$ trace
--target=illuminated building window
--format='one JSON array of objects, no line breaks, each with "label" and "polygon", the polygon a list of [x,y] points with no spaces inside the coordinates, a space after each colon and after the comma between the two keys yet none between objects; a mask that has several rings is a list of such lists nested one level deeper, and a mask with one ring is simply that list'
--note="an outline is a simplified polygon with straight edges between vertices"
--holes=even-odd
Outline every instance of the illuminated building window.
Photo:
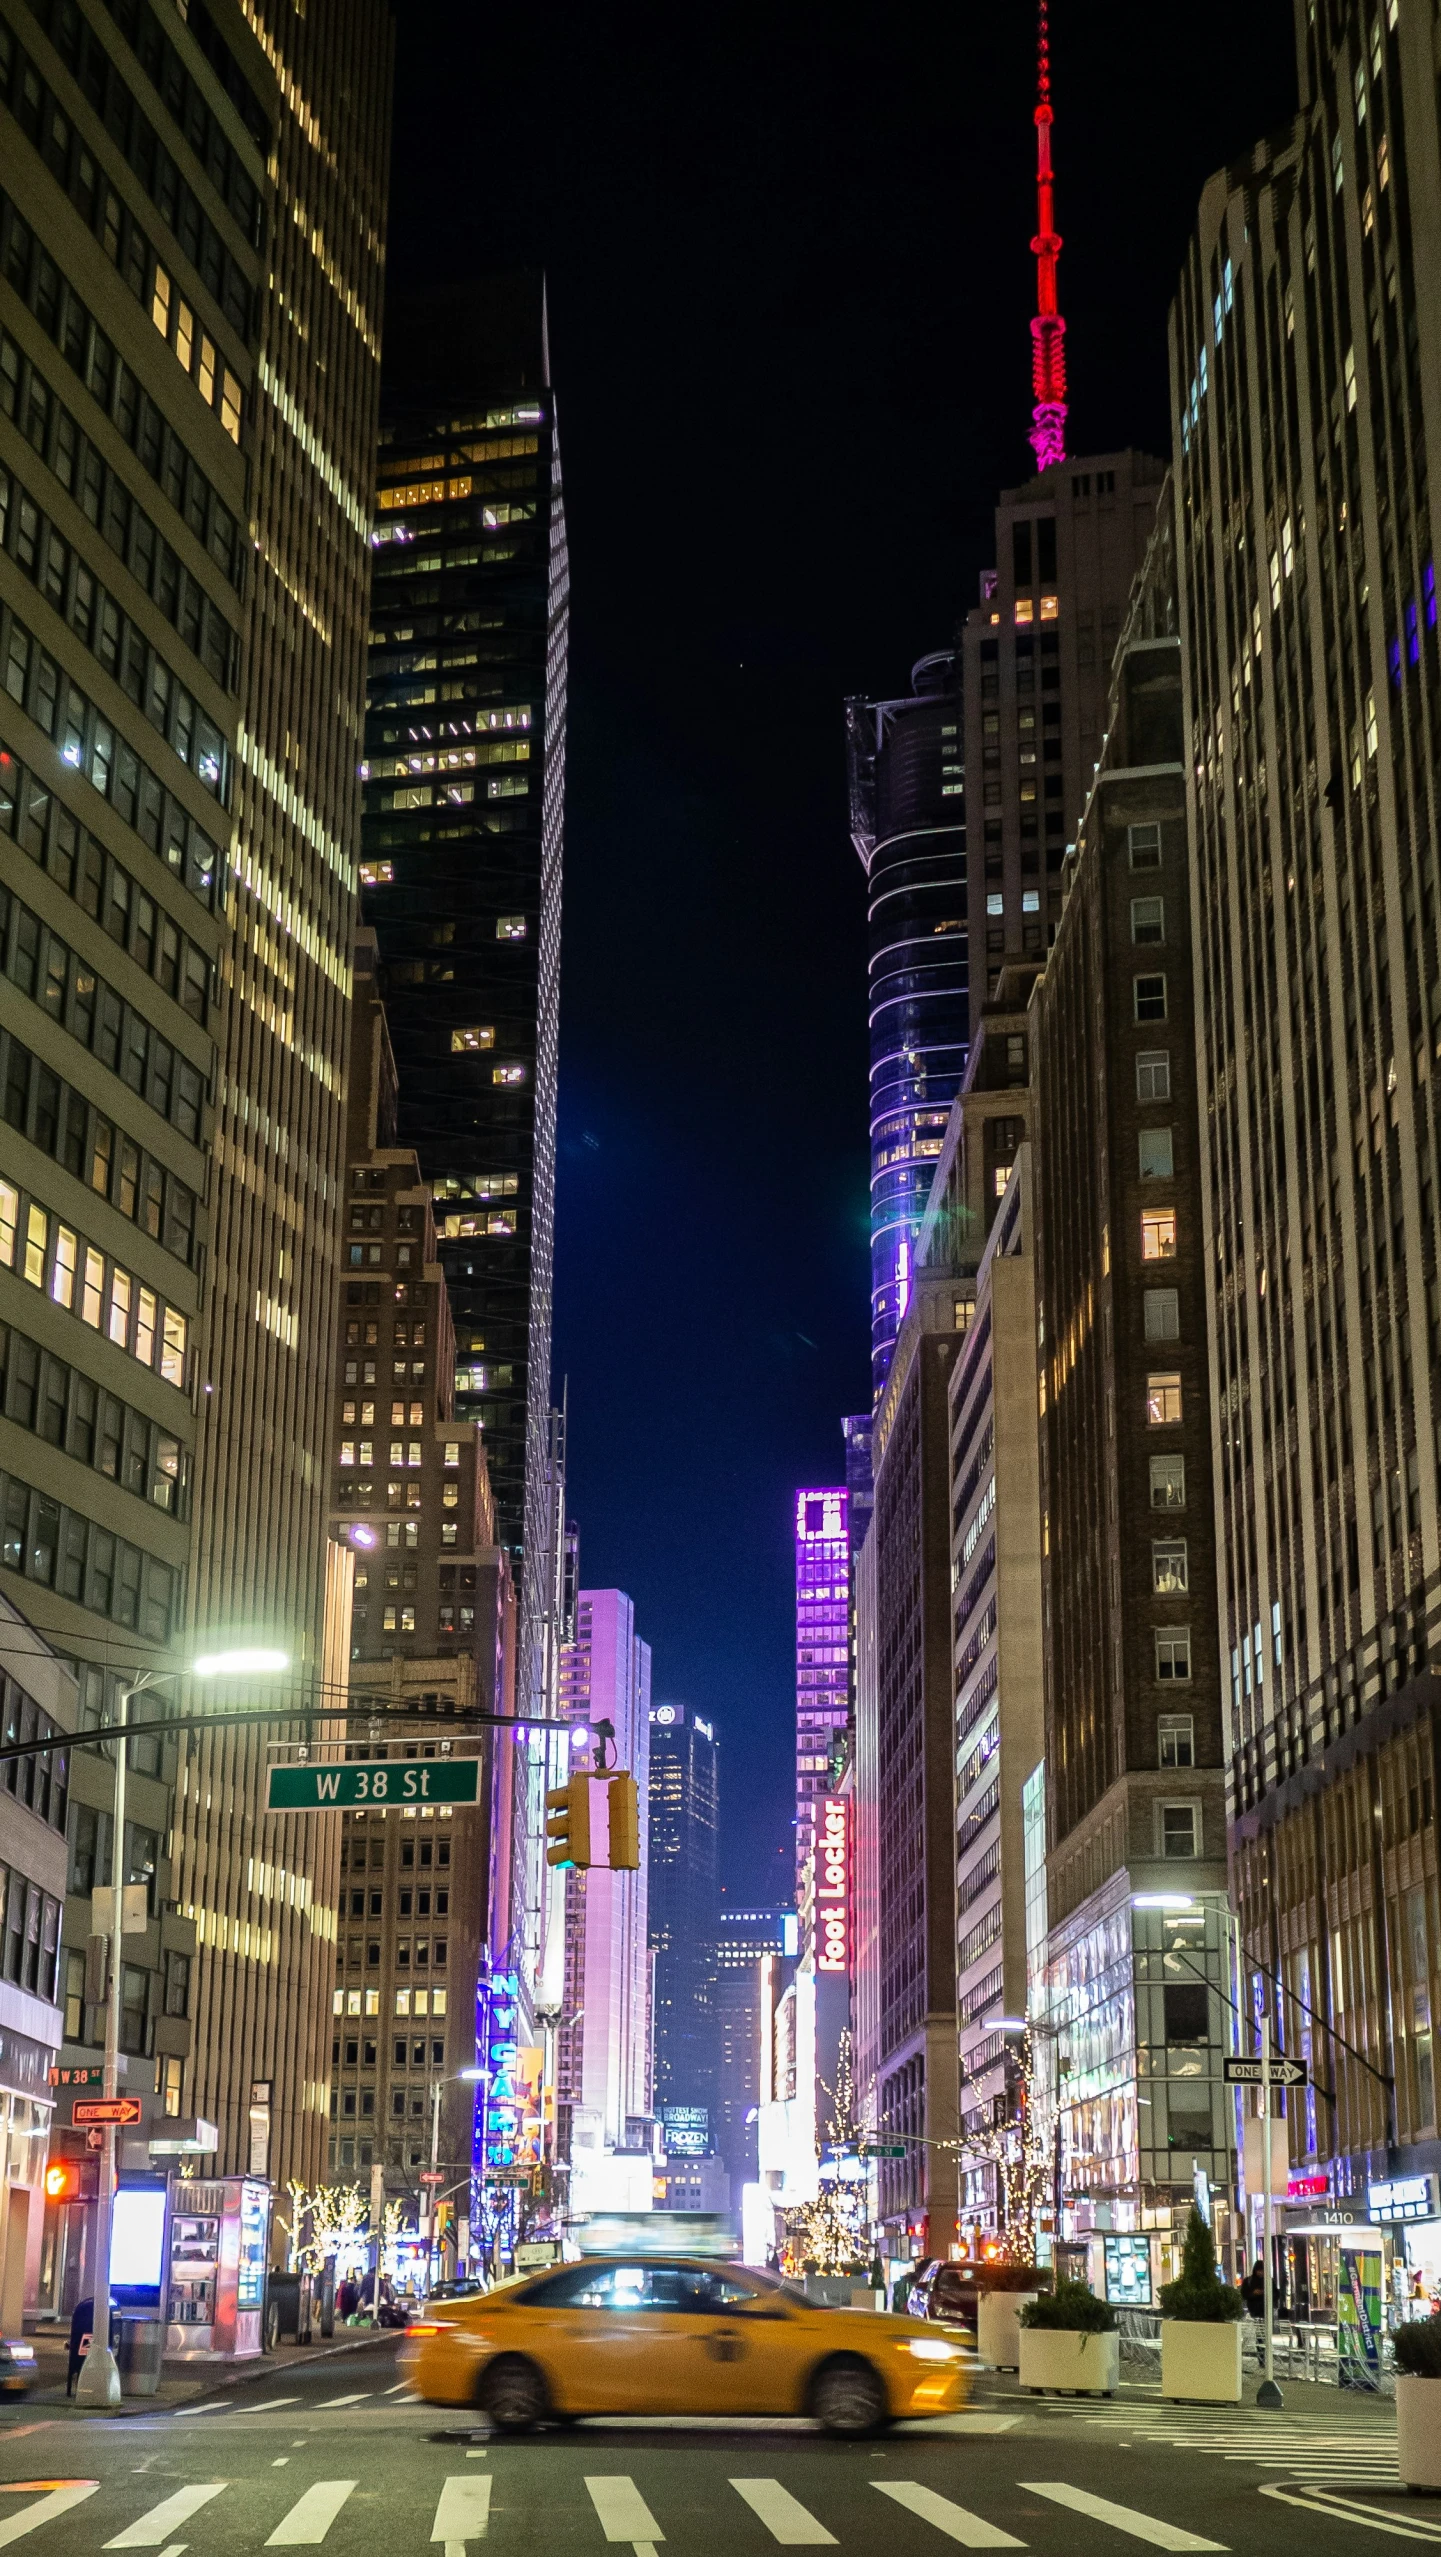
[{"label": "illuminated building window", "polygon": [[1038,889],[1024,889],[1022,896],[1022,913],[1039,913],[1040,898]]},{"label": "illuminated building window", "polygon": [[456,1522],[450,1521],[442,1521],[441,1540],[443,1547],[456,1547],[458,1540],[458,1526]]},{"label": "illuminated building window", "polygon": [[358,868],[362,886],[394,883],[394,864],[389,860],[362,861]]},{"label": "illuminated building window", "polygon": [[1182,1509],[1186,1506],[1185,1465],[1184,1455],[1151,1456],[1149,1463],[1151,1504],[1154,1509]]},{"label": "illuminated building window", "polygon": [[1148,1426],[1178,1424],[1182,1418],[1182,1385],[1179,1373],[1150,1373],[1147,1378],[1146,1401]]},{"label": "illuminated building window", "polygon": [[492,1080],[495,1085],[506,1086],[516,1086],[523,1085],[526,1079],[526,1069],[523,1064],[513,1063],[502,1065],[496,1065],[492,1071]]},{"label": "illuminated building window", "polygon": [[1174,1256],[1177,1248],[1176,1216],[1174,1211],[1145,1212],[1141,1218],[1141,1243],[1143,1260],[1150,1261]]},{"label": "illuminated building window", "polygon": [[1030,626],[1034,619],[1034,604],[1031,598],[1017,598],[1014,611],[1014,620],[1017,627]]},{"label": "illuminated building window", "polygon": [[527,937],[527,921],[523,915],[505,915],[497,918],[496,929],[496,939],[508,941],[521,941]]},{"label": "illuminated building window", "polygon": [[1044,594],[1040,600],[1040,617],[1043,622],[1054,621],[1058,618],[1059,608],[1058,597],[1054,594]]},{"label": "illuminated building window", "polygon": [[1004,899],[1003,892],[994,891],[987,894],[986,901],[986,911],[988,916],[1002,917],[1004,913]]},{"label": "illuminated building window", "polygon": [[1152,1544],[1153,1592],[1158,1595],[1180,1595],[1188,1592],[1188,1551],[1185,1539],[1157,1541]]},{"label": "illuminated building window", "polygon": [[450,1037],[451,1053],[475,1053],[492,1048],[495,1040],[494,1028],[489,1026],[471,1026],[452,1030]]},{"label": "illuminated building window", "polygon": [[458,1442],[445,1442],[443,1459],[446,1469],[458,1468],[460,1460],[460,1447]]}]

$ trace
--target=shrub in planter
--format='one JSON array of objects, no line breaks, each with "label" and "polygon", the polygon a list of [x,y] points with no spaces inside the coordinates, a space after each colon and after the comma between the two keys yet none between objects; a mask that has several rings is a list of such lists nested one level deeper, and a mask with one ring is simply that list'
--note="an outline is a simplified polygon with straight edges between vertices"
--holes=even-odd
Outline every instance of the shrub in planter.
[{"label": "shrub in planter", "polygon": [[1234,2323],[1243,2319],[1247,2311],[1239,2290],[1218,2280],[1213,2231],[1197,2205],[1192,2203],[1183,2244],[1182,2271],[1177,2279],[1160,2287],[1159,2302],[1163,2319],[1197,2323]]},{"label": "shrub in planter", "polygon": [[1064,2331],[1078,2333],[1107,2333],[1115,2331],[1117,2322],[1113,2308],[1081,2281],[1061,2281],[1050,2291],[1039,2295],[1021,2312],[1020,2323],[1025,2330]]},{"label": "shrub in planter", "polygon": [[1441,2315],[1402,2324],[1395,2336],[1398,2467],[1403,2481],[1411,2492],[1441,2492]]},{"label": "shrub in planter", "polygon": [[1018,2292],[1036,2295],[1051,2289],[1053,2276],[1050,2269],[1007,2259],[981,2263],[977,2268],[977,2287],[980,2292]]}]

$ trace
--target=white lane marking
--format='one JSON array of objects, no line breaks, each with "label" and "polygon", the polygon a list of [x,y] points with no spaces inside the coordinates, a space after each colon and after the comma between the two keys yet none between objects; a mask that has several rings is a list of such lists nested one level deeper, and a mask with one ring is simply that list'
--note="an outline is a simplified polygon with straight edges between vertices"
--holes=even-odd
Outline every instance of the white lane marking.
[{"label": "white lane marking", "polygon": [[99,2490],[99,2481],[78,2481],[72,2484],[53,2489],[9,2520],[0,2524],[0,2547],[5,2546],[78,2506]]},{"label": "white lane marking", "polygon": [[282,2455],[271,2462],[273,2466],[285,2465],[289,2464],[289,2455]]},{"label": "white lane marking", "polygon": [[1000,2435],[1012,2429],[1026,2419],[1020,2415],[965,2413],[954,2416],[928,2420],[928,2432],[967,2435]]},{"label": "white lane marking", "polygon": [[779,2544],[787,2546],[817,2546],[838,2544],[833,2536],[786,2488],[773,2478],[731,2478],[729,2482]]},{"label": "white lane marking", "polygon": [[1436,2526],[1416,2519],[1408,2512],[1405,2519],[1385,2517],[1324,2490],[1312,2495],[1305,2492],[1293,2493],[1275,2485],[1263,2485],[1258,2491],[1263,2495],[1305,2511],[1329,2515],[1392,2535],[1435,2542],[1441,2535]]},{"label": "white lane marking", "polygon": [[382,2394],[391,2395],[398,2395],[411,2391],[411,2382],[405,2380],[386,2390]]},{"label": "white lane marking", "polygon": [[651,2547],[665,2538],[630,2476],[586,2476],[585,2483],[608,2542]]},{"label": "white lane marking", "polygon": [[1208,2539],[1063,2482],[1018,2481],[1023,2491],[1037,2493],[1047,2499],[1157,2547],[1174,2552],[1223,2552],[1227,2544]]},{"label": "white lane marking", "polygon": [[872,2487],[967,2548],[1018,2548],[1027,2544],[1004,2530],[974,2514],[926,2486],[914,2482],[870,2480]]},{"label": "white lane marking", "polygon": [[161,2551],[161,2557],[185,2557],[186,2543],[173,2543]]},{"label": "white lane marking", "polygon": [[281,2396],[252,2405],[244,2404],[237,2411],[248,2415],[264,2411],[270,2411],[301,2402],[297,2396]]},{"label": "white lane marking", "polygon": [[431,2541],[446,2543],[448,2557],[467,2540],[487,2536],[493,2479],[489,2471],[476,2474],[459,2473],[448,2476],[443,2482],[430,2535]]},{"label": "white lane marking", "polygon": [[181,2406],[174,2411],[178,2418],[230,2410],[234,2401],[228,2397],[193,2405]]},{"label": "white lane marking", "polygon": [[373,2392],[367,2390],[338,2396],[326,2401],[319,2401],[316,2412],[353,2405],[370,2396]]},{"label": "white lane marking", "polygon": [[141,2548],[163,2548],[173,2530],[188,2522],[192,2516],[225,2490],[225,2481],[182,2488],[154,2507],[123,2531],[103,2544],[108,2549]]},{"label": "white lane marking", "polygon": [[265,2546],[314,2546],[323,2542],[332,2522],[355,2488],[357,2480],[322,2481],[308,2488],[266,2541]]}]

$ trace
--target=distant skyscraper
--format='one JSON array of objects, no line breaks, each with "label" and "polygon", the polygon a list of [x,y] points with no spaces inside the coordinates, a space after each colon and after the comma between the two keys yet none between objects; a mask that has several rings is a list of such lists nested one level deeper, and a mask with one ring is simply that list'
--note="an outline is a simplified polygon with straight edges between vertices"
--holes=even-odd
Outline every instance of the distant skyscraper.
[{"label": "distant skyscraper", "polygon": [[851,1718],[851,1604],[848,1493],[844,1488],[798,1491],[796,1498],[796,1864],[798,1901],[814,1854],[815,1802],[831,1789],[833,1734],[845,1734]]},{"label": "distant skyscraper", "polygon": [[655,1953],[654,2082],[656,2112],[668,2106],[703,2107],[712,2116],[718,2098],[714,2003],[718,1896],[718,1748],[712,1724],[683,1705],[666,1703],[651,1709],[650,1939]]},{"label": "distant skyscraper", "polygon": [[950,1107],[964,1074],[968,1034],[967,843],[961,668],[957,655],[944,651],[924,658],[912,670],[912,694],[892,700],[850,699],[846,705],[851,833],[868,882],[870,1070],[872,1382],[878,1397],[913,1283],[915,1240]]},{"label": "distant skyscraper", "polygon": [[541,277],[522,274],[392,306],[389,313],[373,575],[363,877],[365,915],[378,932],[401,1091],[401,1142],[415,1145],[434,1192],[457,1340],[456,1412],[483,1424],[501,1538],[516,1551],[545,1546],[568,579],[564,510]]},{"label": "distant skyscraper", "polygon": [[[611,2147],[625,2144],[627,2122],[651,2111],[651,2053],[649,2001],[650,1647],[635,1635],[633,1602],[620,1590],[580,1591],[576,1599],[576,1639],[562,1650],[560,1664],[561,1712],[572,1725],[591,1729],[604,1719],[615,1728],[614,1763],[636,1777],[640,1801],[641,1861],[639,1872],[571,1871],[566,1877],[564,1998],[557,2053],[557,2099],[571,2117],[580,2109],[598,2118],[602,2143]],[[575,1766],[596,1764],[595,1749],[572,1756]]]},{"label": "distant skyscraper", "polygon": [[715,1999],[717,2071],[714,2144],[724,2159],[731,2178],[731,2205],[738,2208],[742,2184],[758,2179],[758,2151],[754,2113],[760,2098],[761,1962],[767,1957],[795,1951],[797,1922],[793,1911],[776,1908],[722,1908],[718,1920]]}]

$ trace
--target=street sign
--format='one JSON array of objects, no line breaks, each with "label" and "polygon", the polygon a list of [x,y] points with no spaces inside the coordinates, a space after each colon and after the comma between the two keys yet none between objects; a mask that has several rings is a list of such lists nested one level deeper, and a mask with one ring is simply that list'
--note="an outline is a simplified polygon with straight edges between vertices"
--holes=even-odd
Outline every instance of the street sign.
[{"label": "street sign", "polygon": [[60,2067],[52,2066],[47,2074],[51,2087],[65,2088],[78,2092],[92,2088],[99,2090],[103,2088],[104,2076],[103,2064]]},{"label": "street sign", "polygon": [[110,2099],[76,2099],[72,2111],[72,2124],[77,2127],[92,2125],[106,2125],[125,2126],[139,2124],[143,2117],[143,2107],[139,2097],[126,2096]]},{"label": "street sign", "polygon": [[908,2152],[904,2142],[885,2143],[863,2142],[860,2153],[865,2158],[904,2159]]},{"label": "street sign", "polygon": [[422,2184],[440,2184],[445,2180],[442,2172],[438,2170],[427,2170],[420,2173],[419,2180]]},{"label": "street sign", "polygon": [[442,1759],[357,1761],[316,1765],[272,1765],[268,1772],[267,1809],[271,1811],[333,1809],[363,1806],[407,1806],[425,1803],[475,1804],[478,1799],[479,1759],[474,1757]]},{"label": "street sign", "polygon": [[[1272,2053],[1269,2066],[1269,2077],[1272,2085],[1287,2088],[1304,2085],[1308,2080],[1308,2067],[1303,2061]],[[1262,2081],[1262,2061],[1258,2058],[1226,2056],[1223,2063],[1224,2081],[1229,2084],[1259,2085]]]}]

